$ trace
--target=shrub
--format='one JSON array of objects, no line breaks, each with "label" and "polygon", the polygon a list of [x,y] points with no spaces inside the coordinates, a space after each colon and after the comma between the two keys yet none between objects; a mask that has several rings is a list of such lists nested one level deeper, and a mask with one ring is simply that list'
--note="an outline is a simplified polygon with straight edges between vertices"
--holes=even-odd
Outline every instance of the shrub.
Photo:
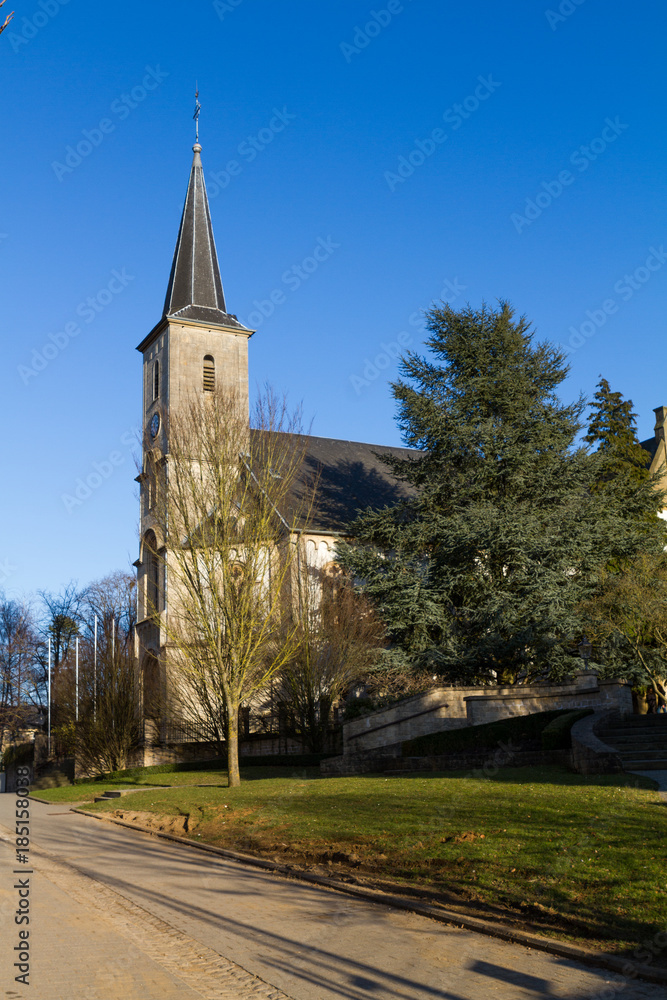
[{"label": "shrub", "polygon": [[31,741],[16,745],[12,745],[6,748],[2,755],[0,763],[0,769],[5,770],[13,766],[19,766],[23,764],[32,764],[34,755],[34,745]]},{"label": "shrub", "polygon": [[581,709],[568,712],[552,720],[544,729],[541,734],[541,744],[543,750],[550,750],[569,749],[571,745],[571,727],[578,721],[588,715],[592,714],[593,709]]},{"label": "shrub", "polygon": [[344,721],[351,721],[369,714],[375,711],[376,707],[372,699],[368,697],[360,697],[348,702],[345,706],[343,715]]},{"label": "shrub", "polygon": [[58,756],[67,757],[74,756],[76,748],[76,727],[74,723],[71,722],[55,727],[52,731],[53,744],[56,750]]}]

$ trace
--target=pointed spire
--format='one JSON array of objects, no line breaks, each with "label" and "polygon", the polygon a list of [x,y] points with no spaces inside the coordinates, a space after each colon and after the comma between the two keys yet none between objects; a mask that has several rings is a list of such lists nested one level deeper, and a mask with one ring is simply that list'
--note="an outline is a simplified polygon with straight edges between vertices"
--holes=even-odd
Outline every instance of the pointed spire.
[{"label": "pointed spire", "polygon": [[189,319],[209,324],[245,329],[234,316],[227,313],[214,238],[200,154],[202,146],[197,141],[193,147],[194,156],[165,302],[163,316],[178,319]]}]

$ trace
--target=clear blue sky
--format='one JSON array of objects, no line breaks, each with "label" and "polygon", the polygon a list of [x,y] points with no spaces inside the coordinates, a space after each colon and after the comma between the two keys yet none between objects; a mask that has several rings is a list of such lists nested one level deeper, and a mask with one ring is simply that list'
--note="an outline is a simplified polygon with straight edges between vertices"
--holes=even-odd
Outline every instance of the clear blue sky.
[{"label": "clear blue sky", "polygon": [[[16,18],[0,39],[3,150],[0,260],[2,267],[2,515],[0,523],[0,587],[17,596],[77,579],[81,585],[135,559],[138,516],[132,437],[140,416],[141,358],[134,348],[160,317],[191,159],[195,79],[200,87],[202,153],[229,311],[252,324],[257,307],[279,288],[286,298],[260,325],[250,344],[252,384],[268,381],[302,403],[316,434],[388,444],[399,443],[388,380],[395,376],[398,344],[420,349],[417,312],[443,296],[458,305],[507,298],[533,321],[540,337],[575,346],[565,396],[592,395],[600,374],[635,403],[642,437],[652,434],[653,407],[667,403],[667,373],[664,366],[667,230],[664,185],[666,153],[664,52],[667,14],[663,0],[592,0],[444,3],[439,0],[284,0],[152,0],[86,3],[82,0],[11,0]],[[98,469],[99,485],[77,506],[63,500]],[[330,252],[312,273],[296,271],[322,240]]]}]

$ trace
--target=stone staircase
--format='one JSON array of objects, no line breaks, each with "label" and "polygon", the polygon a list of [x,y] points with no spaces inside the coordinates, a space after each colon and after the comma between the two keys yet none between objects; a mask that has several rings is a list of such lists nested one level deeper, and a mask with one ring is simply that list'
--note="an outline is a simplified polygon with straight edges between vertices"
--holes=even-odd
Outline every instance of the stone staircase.
[{"label": "stone staircase", "polygon": [[106,791],[100,796],[94,798],[94,802],[105,802],[110,800],[120,798],[130,790],[115,790],[113,791]]},{"label": "stone staircase", "polygon": [[598,738],[616,750],[626,771],[667,770],[667,714],[655,714],[639,716],[626,716],[606,728],[597,731]]}]

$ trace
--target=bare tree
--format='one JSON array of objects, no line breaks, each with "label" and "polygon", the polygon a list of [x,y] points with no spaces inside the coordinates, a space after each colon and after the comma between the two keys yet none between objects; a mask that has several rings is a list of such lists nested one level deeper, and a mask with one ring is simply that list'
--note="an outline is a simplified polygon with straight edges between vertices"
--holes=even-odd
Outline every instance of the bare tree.
[{"label": "bare tree", "polygon": [[298,600],[291,603],[284,616],[285,623],[296,621],[296,646],[281,675],[281,694],[294,713],[297,734],[303,738],[311,752],[320,752],[325,748],[332,706],[354,682],[363,682],[385,644],[385,630],[366,598],[355,592],[351,582],[341,569],[335,566],[319,569],[307,565],[303,557],[299,574]]},{"label": "bare tree", "polygon": [[[84,715],[76,728],[76,753],[82,767],[87,773],[102,774],[124,769],[132,764],[134,755],[141,745],[143,732],[137,696],[136,673],[133,651],[124,645],[105,643],[98,653],[96,687],[96,697],[92,706]],[[91,665],[88,656],[84,664],[89,701]]]},{"label": "bare tree", "polygon": [[[238,757],[238,717],[240,705],[249,702],[290,659],[297,643],[297,622],[285,629],[282,614],[293,580],[298,554],[297,536],[292,527],[307,513],[310,489],[298,483],[303,457],[300,413],[290,413],[285,403],[267,391],[255,408],[252,432],[236,396],[223,388],[189,400],[169,421],[167,465],[155,470],[157,482],[154,561],[166,557],[169,583],[168,609],[161,619],[167,638],[167,664],[172,712],[183,720],[199,722],[212,740],[226,741],[230,787],[240,784]],[[155,595],[148,599],[148,614],[161,614]]]},{"label": "bare tree", "polygon": [[31,712],[32,690],[32,672],[36,642],[36,637],[30,608],[26,604],[0,596],[0,752],[4,749],[6,742],[15,738],[22,726],[26,723]]},{"label": "bare tree", "polygon": [[[90,584],[79,595],[80,636],[78,686],[76,682],[71,646],[59,678],[58,693],[62,734],[68,729],[75,737],[77,756],[84,770],[99,774],[127,767],[140,744],[142,732],[134,653],[134,629],[136,622],[136,580],[132,574],[119,571]],[[74,725],[78,714],[78,725]]]},{"label": "bare tree", "polygon": [[38,631],[40,638],[36,652],[34,675],[34,690],[43,708],[46,704],[49,654],[49,641],[51,650],[51,681],[52,723],[56,725],[66,721],[66,714],[63,714],[61,691],[63,684],[67,683],[65,675],[70,671],[74,643],[81,627],[81,595],[75,582],[70,582],[58,594],[40,590],[39,594],[42,604],[42,609],[38,616]]},{"label": "bare tree", "polygon": [[136,624],[136,578],[134,574],[122,571],[116,571],[100,580],[92,583],[82,591],[80,602],[80,615],[83,626],[82,631],[90,637],[94,635],[95,619],[97,619],[98,634],[106,644],[112,645],[117,642],[130,648],[133,642],[134,628]]}]

